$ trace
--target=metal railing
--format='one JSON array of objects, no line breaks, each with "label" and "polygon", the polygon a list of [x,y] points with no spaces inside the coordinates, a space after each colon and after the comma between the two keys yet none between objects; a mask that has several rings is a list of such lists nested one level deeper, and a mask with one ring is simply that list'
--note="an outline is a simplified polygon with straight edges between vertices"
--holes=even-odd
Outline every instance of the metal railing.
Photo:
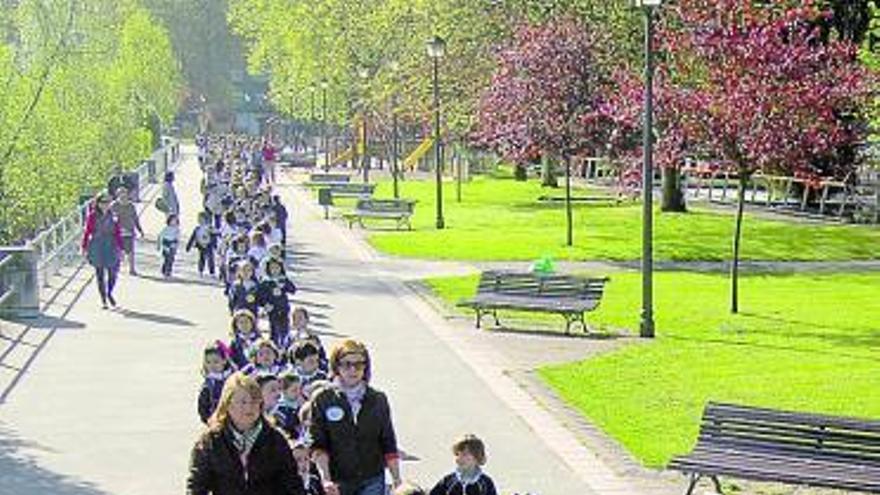
[{"label": "metal railing", "polygon": [[[18,317],[37,317],[40,311],[40,289],[49,285],[51,278],[59,273],[61,269],[80,260],[80,245],[85,221],[91,201],[87,201],[66,213],[55,223],[21,246],[0,247],[0,315]],[[167,140],[165,145],[152,153],[149,159],[144,161],[132,173],[137,175],[140,190],[150,183],[157,183],[167,170],[180,159],[179,140]]]}]

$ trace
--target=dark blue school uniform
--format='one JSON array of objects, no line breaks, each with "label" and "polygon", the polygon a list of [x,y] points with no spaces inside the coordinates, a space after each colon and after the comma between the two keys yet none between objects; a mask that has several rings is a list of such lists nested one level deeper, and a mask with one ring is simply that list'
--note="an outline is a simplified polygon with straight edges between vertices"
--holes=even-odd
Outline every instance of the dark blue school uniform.
[{"label": "dark blue school uniform", "polygon": [[217,374],[208,374],[206,375],[198,397],[197,406],[198,413],[203,423],[206,423],[216,408],[219,401],[223,386],[226,380],[233,372],[232,368],[228,368],[221,373]]},{"label": "dark blue school uniform", "polygon": [[240,369],[249,365],[251,351],[256,342],[261,337],[259,331],[254,330],[249,336],[242,336],[241,334],[237,334],[231,341],[229,346],[230,352],[230,360]]},{"label": "dark blue school uniform", "polygon": [[289,333],[290,325],[290,305],[288,297],[296,292],[297,288],[287,277],[282,275],[276,278],[266,278],[261,281],[259,290],[260,296],[260,304],[268,309],[268,317],[270,325],[270,332],[271,338],[279,348],[285,348],[280,341]]},{"label": "dark blue school uniform", "polygon": [[293,403],[283,400],[279,401],[272,414],[276,421],[276,425],[286,432],[291,439],[296,440],[300,438],[301,434],[301,424],[299,418],[299,411],[302,405],[298,403]]},{"label": "dark blue school uniform", "polygon": [[247,281],[243,282],[237,281],[230,286],[228,295],[230,314],[240,309],[246,309],[251,311],[254,315],[258,315],[259,299],[259,284],[254,281]]}]

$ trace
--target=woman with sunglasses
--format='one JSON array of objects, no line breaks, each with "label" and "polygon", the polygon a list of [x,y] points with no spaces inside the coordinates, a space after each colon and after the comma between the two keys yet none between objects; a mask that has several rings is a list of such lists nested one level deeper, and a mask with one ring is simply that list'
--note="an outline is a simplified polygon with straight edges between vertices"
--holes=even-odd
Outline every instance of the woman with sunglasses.
[{"label": "woman with sunglasses", "polygon": [[95,202],[87,217],[82,242],[82,250],[89,262],[95,269],[97,282],[103,308],[106,309],[108,301],[112,306],[116,306],[113,291],[116,281],[123,248],[123,242],[120,226],[116,216],[111,209],[111,203],[110,196],[106,193],[101,193],[96,196]]},{"label": "woman with sunglasses", "polygon": [[312,446],[313,456],[322,479],[327,495],[384,495],[386,489],[384,474],[386,466],[391,473],[393,486],[397,488],[401,484],[398,452],[389,404],[385,395],[368,384],[372,373],[369,353],[365,345],[353,340],[345,340],[335,346],[330,354],[330,365],[334,385],[324,389],[312,400],[310,433],[313,441]]}]

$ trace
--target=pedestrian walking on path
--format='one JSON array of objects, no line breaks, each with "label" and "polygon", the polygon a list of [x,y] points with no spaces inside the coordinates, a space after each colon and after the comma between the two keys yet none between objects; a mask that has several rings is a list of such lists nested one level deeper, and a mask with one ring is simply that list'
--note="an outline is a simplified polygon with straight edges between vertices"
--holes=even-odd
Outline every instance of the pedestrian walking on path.
[{"label": "pedestrian walking on path", "polygon": [[174,181],[175,177],[173,172],[167,172],[164,177],[164,181],[161,196],[161,201],[164,206],[163,210],[166,216],[176,215],[179,216],[180,212],[180,206],[178,196],[174,187]]},{"label": "pedestrian walking on path", "polygon": [[113,295],[123,248],[123,241],[119,222],[111,208],[110,196],[106,193],[100,193],[96,198],[93,206],[87,218],[81,246],[83,252],[87,257],[89,263],[95,268],[97,285],[103,306],[106,310],[108,301],[113,306],[117,305]]},{"label": "pedestrian walking on path", "polygon": [[264,417],[262,393],[259,385],[255,379],[238,372],[226,379],[217,409],[211,417],[207,428],[196,443],[192,451],[189,476],[187,482],[187,495],[304,495],[303,486],[288,441],[282,432],[277,429]]},{"label": "pedestrian walking on path", "polygon": [[399,454],[389,405],[385,394],[369,386],[371,375],[370,355],[365,345],[353,340],[345,340],[335,346],[330,357],[331,372],[334,377],[333,384],[318,392],[312,401],[310,433],[313,441],[312,450],[327,495],[384,495],[386,491],[384,472],[387,467],[391,474],[394,488],[401,484]]},{"label": "pedestrian walking on path", "polygon": [[123,254],[128,257],[129,265],[129,273],[136,276],[135,251],[135,237],[137,233],[143,238],[144,232],[140,224],[138,214],[134,204],[130,199],[128,191],[125,187],[118,187],[116,194],[116,200],[112,205],[112,209],[118,220],[121,232],[123,249]]}]

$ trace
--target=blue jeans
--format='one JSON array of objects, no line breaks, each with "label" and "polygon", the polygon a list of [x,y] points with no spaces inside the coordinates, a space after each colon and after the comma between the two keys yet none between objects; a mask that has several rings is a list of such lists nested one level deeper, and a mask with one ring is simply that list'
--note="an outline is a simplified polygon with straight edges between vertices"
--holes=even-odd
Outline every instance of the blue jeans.
[{"label": "blue jeans", "polygon": [[343,482],[339,484],[341,495],[386,495],[386,490],[384,473],[372,478],[369,478],[358,483],[349,483]]}]

